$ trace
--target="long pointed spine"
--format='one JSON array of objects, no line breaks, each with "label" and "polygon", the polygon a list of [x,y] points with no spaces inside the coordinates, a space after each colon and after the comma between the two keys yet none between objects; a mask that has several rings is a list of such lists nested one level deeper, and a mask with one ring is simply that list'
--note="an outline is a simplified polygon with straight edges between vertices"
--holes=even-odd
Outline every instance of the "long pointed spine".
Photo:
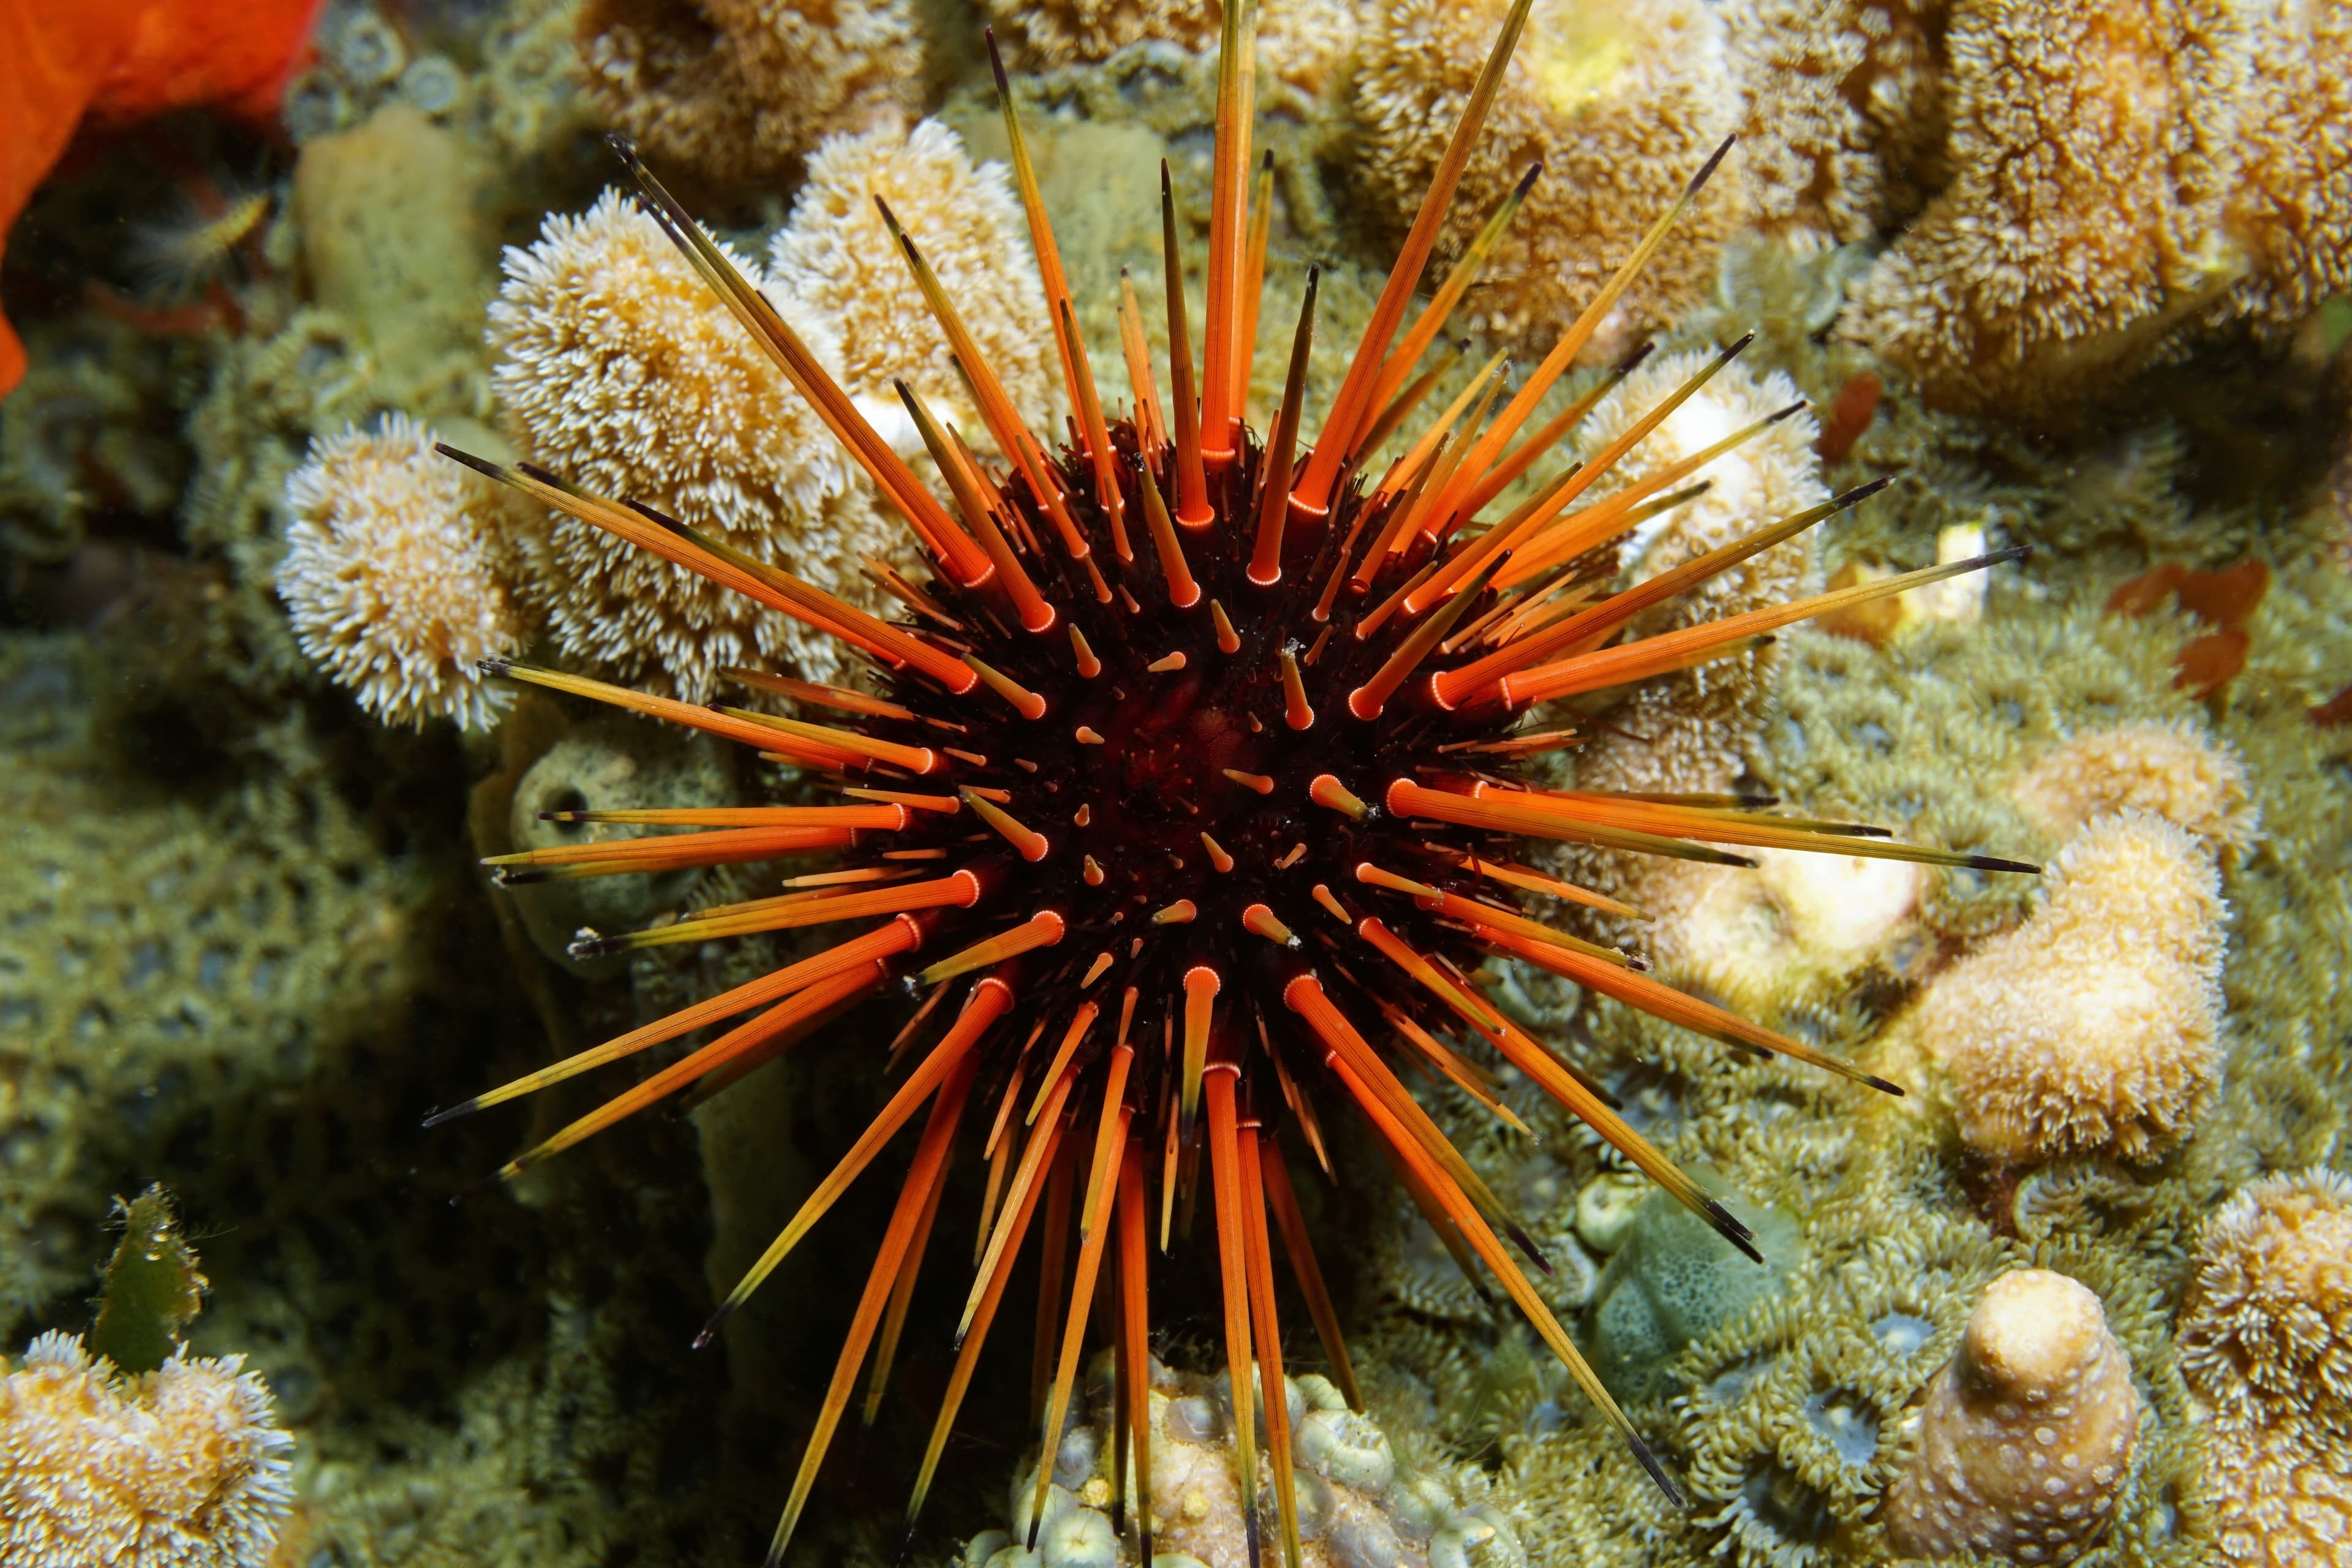
[{"label": "long pointed spine", "polygon": [[1170,346],[1172,434],[1175,446],[1177,489],[1176,519],[1186,527],[1197,529],[1209,525],[1215,518],[1207,497],[1198,404],[1188,330],[1182,267],[1175,206],[1168,163],[1160,160],[1161,206],[1165,291]]},{"label": "long pointed spine", "polygon": [[[1237,1067],[1221,1060],[1206,1075],[1208,1138],[1223,1294],[1225,1351],[1232,1399],[1240,1497],[1251,1568],[1257,1568],[1260,1561],[1255,1438],[1253,1397],[1255,1370],[1240,1178],[1236,1094]],[[1267,1405],[1285,1397],[1283,1390],[1266,1389]]]},{"label": "long pointed spine", "polygon": [[1318,518],[1327,512],[1335,483],[1358,431],[1378,412],[1371,395],[1391,345],[1412,298],[1528,17],[1532,0],[1514,0],[1380,297],[1293,496],[1302,513]]},{"label": "long pointed spine", "polygon": [[1288,510],[1289,480],[1312,338],[1319,271],[1310,268],[1302,301],[1282,402],[1265,458],[1256,537],[1247,576],[1252,583],[1265,588],[1280,582],[1283,535]]},{"label": "long pointed spine", "polygon": [[1235,354],[1247,355],[1250,346],[1239,341],[1242,324],[1241,283],[1245,263],[1249,163],[1255,116],[1255,0],[1233,0],[1223,7],[1216,110],[1201,431],[1205,466],[1220,469],[1233,461],[1237,448],[1232,399]]}]

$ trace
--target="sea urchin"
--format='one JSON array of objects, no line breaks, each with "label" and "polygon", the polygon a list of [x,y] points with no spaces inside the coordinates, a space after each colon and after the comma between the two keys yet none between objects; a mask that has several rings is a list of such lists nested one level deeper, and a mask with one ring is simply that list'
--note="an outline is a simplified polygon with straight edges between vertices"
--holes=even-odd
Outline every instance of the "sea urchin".
[{"label": "sea urchin", "polygon": [[[1072,413],[1072,442],[1054,455],[1021,423],[908,233],[898,236],[1010,469],[993,474],[905,387],[900,393],[954,503],[940,502],[625,146],[618,143],[649,212],[845,444],[938,563],[928,587],[883,573],[908,618],[890,625],[636,503],[583,493],[552,474],[449,454],[557,509],[844,639],[875,661],[882,695],[737,670],[747,685],[830,712],[828,724],[680,702],[503,660],[498,672],[725,736],[835,782],[843,805],[573,814],[685,831],[501,858],[509,879],[650,872],[835,847],[843,864],[765,897],[630,934],[583,938],[596,952],[848,921],[865,929],[829,950],[442,1113],[474,1111],[740,1015],[743,1021],[509,1164],[509,1175],[689,1085],[729,1081],[864,997],[900,983],[942,1018],[898,1090],[719,1310],[735,1309],[904,1127],[921,1133],[770,1554],[780,1558],[877,1338],[876,1387],[893,1355],[958,1135],[968,1124],[992,1166],[956,1363],[915,1493],[919,1507],[1018,1255],[1038,1235],[1053,1373],[1044,1432],[1061,1430],[1100,1282],[1105,1283],[1141,1562],[1152,1557],[1148,1388],[1148,1255],[1207,1156],[1230,1372],[1280,1386],[1275,1237],[1349,1402],[1354,1384],[1275,1132],[1287,1123],[1320,1161],[1319,1105],[1352,1108],[1465,1271],[1489,1270],[1670,1493],[1673,1489],[1506,1248],[1544,1260],[1397,1077],[1393,1054],[1419,1059],[1493,1106],[1488,1076],[1446,1037],[1475,1038],[1536,1082],[1751,1255],[1744,1227],[1616,1115],[1593,1083],[1491,1005],[1470,973],[1490,953],[1526,961],[1730,1044],[1787,1054],[1891,1091],[1892,1086],[1648,978],[1638,958],[1559,931],[1524,912],[1528,893],[1622,910],[1519,862],[1523,836],[1746,865],[1718,845],[1767,845],[2020,870],[2013,863],[1891,845],[1871,829],[1772,816],[1751,800],[1555,793],[1525,782],[1524,761],[1572,737],[1518,729],[1529,707],[1745,651],[1778,626],[1986,563],[1960,563],[1636,641],[1619,641],[1637,614],[1861,499],[1855,490],[1612,596],[1611,541],[1688,493],[1672,489],[1769,419],[1607,499],[1575,508],[1580,493],[1742,345],[1728,349],[1606,451],[1490,525],[1481,512],[1553,447],[1599,393],[1521,437],[1532,415],[1723,155],[1718,153],[1498,414],[1494,366],[1376,479],[1368,461],[1429,390],[1413,374],[1487,247],[1476,246],[1407,329],[1422,272],[1528,7],[1507,19],[1315,444],[1298,451],[1314,280],[1296,324],[1286,389],[1262,442],[1243,407],[1265,233],[1247,212],[1253,68],[1245,6],[1225,7],[1202,359],[1196,379],[1164,167],[1171,363],[1162,393],[1131,290],[1121,312],[1131,414],[1107,419],[1011,103],[1004,110]],[[1272,1494],[1286,1563],[1299,1560],[1287,1410],[1264,1402]],[[1236,1430],[1243,1497],[1260,1498],[1255,1433]]]}]

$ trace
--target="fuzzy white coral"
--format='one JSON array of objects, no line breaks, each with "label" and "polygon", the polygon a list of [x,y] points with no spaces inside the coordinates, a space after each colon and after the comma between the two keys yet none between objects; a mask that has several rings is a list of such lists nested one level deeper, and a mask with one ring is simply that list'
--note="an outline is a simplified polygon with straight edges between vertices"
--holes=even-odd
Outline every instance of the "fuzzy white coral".
[{"label": "fuzzy white coral", "polygon": [[788,222],[772,240],[770,292],[804,316],[831,322],[842,343],[839,378],[880,430],[908,425],[892,386],[902,378],[935,410],[977,437],[976,418],[946,340],[875,203],[885,201],[941,282],[988,364],[1032,428],[1045,428],[1055,353],[1026,225],[1002,164],[972,163],[961,139],[942,122],[928,119],[908,130],[896,123],[827,138],[812,158]]},{"label": "fuzzy white coral", "polygon": [[505,704],[507,694],[483,681],[476,661],[513,653],[520,642],[520,622],[499,572],[491,505],[478,480],[433,450],[434,433],[395,414],[374,434],[351,430],[315,442],[308,459],[286,482],[287,550],[275,578],[300,647],[338,682],[353,690],[363,707],[390,722],[417,723],[446,716],[467,729],[488,728]]},{"label": "fuzzy white coral", "polygon": [[2097,1151],[2141,1161],[2161,1154],[2187,1135],[2210,1098],[2220,1066],[2221,971],[2227,910],[2214,861],[2202,844],[2168,821],[2128,811],[2094,823],[2070,843],[2050,872],[2046,901],[2022,927],[1991,940],[1937,979],[1916,1018],[1920,1042],[1947,1075],[1961,1136],[1979,1152],[2011,1163]]},{"label": "fuzzy white coral", "polygon": [[[645,502],[734,547],[782,565],[830,591],[842,591],[860,552],[886,551],[895,543],[822,422],[647,216],[609,191],[584,216],[550,217],[536,245],[506,251],[506,282],[488,313],[494,387],[522,454],[591,491]],[[530,546],[521,591],[542,610],[565,657],[698,699],[709,695],[719,668],[788,658],[819,679],[832,677],[839,658],[831,639],[578,521],[556,515]],[[799,316],[784,300],[779,307],[822,359],[838,360],[840,347],[821,319]],[[765,280],[756,262],[734,260],[755,287]]]},{"label": "fuzzy white coral", "polygon": [[192,1358],[183,1351],[152,1373],[128,1380],[86,1351],[78,1338],[49,1332],[32,1342],[21,1366],[0,1378],[0,1561],[14,1568],[91,1568],[111,1563],[146,1568],[258,1568],[268,1560],[290,1505],[287,1435],[275,1426],[272,1399],[257,1375],[241,1372],[241,1358]]}]

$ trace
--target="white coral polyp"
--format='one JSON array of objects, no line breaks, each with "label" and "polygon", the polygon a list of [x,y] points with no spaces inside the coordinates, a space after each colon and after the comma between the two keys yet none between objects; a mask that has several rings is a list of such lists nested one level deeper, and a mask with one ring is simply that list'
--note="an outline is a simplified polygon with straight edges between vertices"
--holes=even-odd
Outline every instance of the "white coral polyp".
[{"label": "white coral polyp", "polygon": [[0,1561],[14,1568],[80,1568],[101,1563],[142,1568],[257,1568],[268,1561],[290,1507],[287,1434],[276,1427],[271,1398],[257,1375],[241,1372],[241,1358],[192,1358],[183,1351],[152,1373],[129,1379],[89,1354],[76,1337],[49,1332],[32,1342],[21,1367],[0,1377]]},{"label": "white coral polyp", "polygon": [[435,450],[432,432],[394,415],[376,434],[352,430],[314,442],[309,460],[288,479],[286,551],[275,579],[302,651],[386,722],[417,724],[446,717],[467,730],[490,728],[509,698],[482,679],[477,661],[513,654],[521,640],[515,609],[494,565],[487,503],[476,479]]}]

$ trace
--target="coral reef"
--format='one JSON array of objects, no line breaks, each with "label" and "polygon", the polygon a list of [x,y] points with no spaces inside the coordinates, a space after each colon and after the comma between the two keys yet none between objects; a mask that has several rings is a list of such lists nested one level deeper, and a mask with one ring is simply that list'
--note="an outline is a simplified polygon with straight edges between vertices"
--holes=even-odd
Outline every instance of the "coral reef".
[{"label": "coral reef", "polygon": [[288,1436],[277,1427],[268,1391],[256,1375],[241,1372],[241,1360],[175,1355],[152,1373],[127,1379],[68,1336],[51,1332],[34,1341],[19,1366],[0,1375],[0,1553],[12,1563],[68,1564],[128,1562],[164,1568],[264,1568],[289,1508]]},{"label": "coral reef", "polygon": [[[1406,1463],[1382,1425],[1349,1405],[1328,1379],[1311,1373],[1284,1383],[1292,1421],[1303,1568],[1526,1568],[1511,1519],[1486,1500],[1475,1467],[1451,1473],[1419,1470]],[[1192,1563],[1210,1568],[1247,1568],[1255,1538],[1246,1527],[1234,1454],[1234,1409],[1227,1381],[1174,1373],[1155,1359],[1150,1365],[1152,1537],[1156,1564]],[[1009,1490],[1012,1531],[986,1531],[966,1542],[961,1560],[965,1568],[1108,1568],[1136,1563],[1132,1544],[1114,1531],[1109,1510],[1118,1501],[1131,1514],[1139,1505],[1135,1475],[1115,1473],[1111,1392],[1106,1363],[1088,1382],[1088,1408],[1063,1430],[1042,1514],[1036,1512],[1036,1460],[1028,1466]],[[1260,1511],[1269,1552],[1276,1539],[1270,1474],[1261,1468]],[[1038,1520],[1036,1550],[1024,1550],[1033,1513]],[[1265,1441],[1263,1404],[1254,1398],[1261,1450]]]},{"label": "coral reef", "polygon": [[386,722],[415,724],[446,717],[464,729],[486,729],[495,722],[509,695],[485,683],[478,664],[519,651],[524,628],[501,579],[495,503],[478,479],[435,453],[436,434],[394,414],[377,433],[346,432],[314,445],[310,459],[287,482],[287,551],[277,570],[277,584],[301,649]]},{"label": "coral reef", "polygon": [[2183,1372],[2222,1419],[2231,1423],[2300,1423],[2352,1439],[2352,1179],[2322,1167],[2297,1175],[2265,1178],[2236,1194],[2200,1226],[2190,1283],[2180,1310],[2178,1341]]},{"label": "coral reef", "polygon": [[576,23],[589,94],[612,124],[637,140],[656,161],[679,163],[713,182],[759,182],[784,175],[822,136],[917,110],[922,79],[922,33],[912,0],[696,0],[679,5],[653,0],[585,0]]},{"label": "coral reef", "polygon": [[2338,100],[2345,22],[2330,6],[2246,10],[2218,5],[2030,6],[1996,2],[1955,7],[1944,43],[1951,64],[1943,96],[1949,176],[1904,237],[1872,271],[1843,331],[1878,348],[1944,406],[2014,415],[2063,416],[2084,391],[2143,363],[2174,329],[2199,317],[2253,316],[2275,333],[2352,278],[2352,199],[2338,168],[2313,156],[2315,117]]},{"label": "coral reef", "polygon": [[[1051,70],[1076,64],[1102,62],[1133,45],[1171,45],[1190,51],[1215,51],[1223,19],[1221,6],[1167,0],[984,0],[990,24],[1025,69]],[[1256,9],[1258,72],[1318,95],[1335,85],[1350,60],[1362,26],[1365,8],[1350,0],[1260,0]]]},{"label": "coral reef", "polygon": [[1738,167],[1758,222],[1807,238],[1849,242],[1873,239],[1890,219],[1913,214],[1925,197],[1920,185],[1940,184],[1946,5],[1908,0],[1736,0],[1725,14],[1733,72],[1746,107]]},{"label": "coral reef", "polygon": [[2227,908],[2210,856],[2194,838],[2160,818],[2130,811],[2093,824],[2070,843],[2046,877],[2047,899],[2023,926],[1984,944],[1935,980],[1913,1021],[1922,1048],[1946,1075],[1961,1137],[1971,1148],[1995,1161],[2019,1163],[2084,1152],[2104,1152],[2138,1162],[2159,1156],[2189,1134],[2210,1103],[2221,1060],[2220,976]]},{"label": "coral reef", "polygon": [[[1619,7],[1578,0],[1543,0],[1535,6],[1454,205],[1446,233],[1457,251],[1534,162],[1545,170],[1484,273],[1472,316],[1490,331],[1549,340],[1565,326],[1738,123],[1740,112],[1718,12],[1697,0],[1647,0]],[[1504,0],[1381,0],[1365,25],[1353,86],[1366,142],[1359,177],[1371,198],[1399,228],[1409,222],[1506,11]],[[1713,277],[1717,254],[1740,216],[1735,181],[1713,183],[1624,297],[1598,342],[1603,354],[1632,345],[1642,331],[1686,309]]]},{"label": "coral reef", "polygon": [[2079,1282],[2046,1269],[2006,1273],[1990,1283],[1972,1313],[1959,1352],[1934,1381],[1919,1415],[1918,1452],[1895,1480],[1887,1496],[1890,1541],[1906,1554],[1942,1556],[1965,1549],[2032,1563],[2061,1562],[2077,1554],[2105,1530],[2122,1493],[2143,1409],[2122,1350],[2109,1331],[2098,1299]]},{"label": "coral reef", "polygon": [[[506,281],[488,314],[494,390],[521,454],[597,492],[637,499],[738,547],[771,557],[828,590],[841,586],[861,553],[882,553],[893,537],[872,515],[814,413],[732,320],[649,218],[611,193],[582,216],[551,216],[533,247],[506,253]],[[795,624],[571,519],[557,517],[522,539],[519,589],[566,654],[631,679],[650,679],[692,696],[708,695],[720,668],[782,659],[822,679],[836,666]],[[795,325],[821,343],[836,344],[827,322],[811,318]]]}]

